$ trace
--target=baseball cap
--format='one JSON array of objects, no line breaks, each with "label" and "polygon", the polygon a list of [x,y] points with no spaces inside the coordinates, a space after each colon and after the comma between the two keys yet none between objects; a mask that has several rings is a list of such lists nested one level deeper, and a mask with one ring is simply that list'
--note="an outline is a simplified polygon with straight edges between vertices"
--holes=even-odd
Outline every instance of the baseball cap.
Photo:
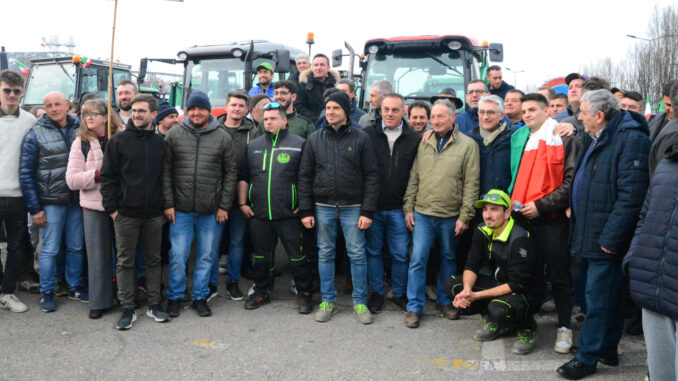
[{"label": "baseball cap", "polygon": [[500,190],[492,189],[485,194],[481,196],[480,200],[475,203],[475,208],[481,208],[487,203],[502,206],[506,208],[510,208],[511,203],[510,198],[506,193]]},{"label": "baseball cap", "polygon": [[272,73],[274,72],[273,68],[271,64],[267,62],[263,62],[256,66],[255,71],[258,72],[260,68],[264,68],[268,70]]}]

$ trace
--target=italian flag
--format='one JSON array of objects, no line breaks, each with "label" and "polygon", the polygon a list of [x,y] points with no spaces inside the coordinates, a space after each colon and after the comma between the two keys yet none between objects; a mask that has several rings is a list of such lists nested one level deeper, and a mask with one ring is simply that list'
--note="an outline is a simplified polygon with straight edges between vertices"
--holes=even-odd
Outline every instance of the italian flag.
[{"label": "italian flag", "polygon": [[29,69],[24,65],[18,61],[15,62],[16,65],[26,77],[27,76],[29,75]]},{"label": "italian flag", "polygon": [[525,126],[520,129],[528,129],[520,134],[515,134],[512,138],[512,146],[516,144],[521,145],[521,136],[526,139],[512,191],[512,201],[518,201],[524,205],[542,198],[555,190],[563,183],[565,158],[563,142],[560,136],[554,136],[554,132],[558,123],[553,119],[549,118],[538,131],[529,136],[529,127]]},{"label": "italian flag", "polygon": [[651,104],[649,99],[649,95],[647,96],[646,96],[645,115],[646,119],[649,120],[652,115],[652,113]]},{"label": "italian flag", "polygon": [[83,65],[83,67],[87,67],[91,65],[92,63],[90,59],[88,57],[84,56],[83,55],[81,62]]}]

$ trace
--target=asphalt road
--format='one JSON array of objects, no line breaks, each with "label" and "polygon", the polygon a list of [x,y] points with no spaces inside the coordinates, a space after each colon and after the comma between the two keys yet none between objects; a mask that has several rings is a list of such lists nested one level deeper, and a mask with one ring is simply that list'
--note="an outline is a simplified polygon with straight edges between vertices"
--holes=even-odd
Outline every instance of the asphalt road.
[{"label": "asphalt road", "polygon": [[[289,290],[289,271],[279,247],[278,264],[284,275],[277,280],[271,303],[253,311],[244,310],[243,303],[220,297],[209,302],[214,315],[201,319],[190,309],[182,310],[181,316],[161,325],[145,316],[145,308],[137,310],[138,319],[130,331],[118,331],[113,328],[120,314],[117,307],[99,320],[88,320],[88,304],[57,297],[58,311],[44,314],[39,308],[39,296],[20,292],[16,293],[31,309],[19,315],[0,309],[0,380],[27,380],[158,379],[169,380],[233,378],[264,379],[287,379],[464,380],[557,380],[555,369],[572,357],[554,353],[552,348],[556,333],[555,314],[540,315],[536,350],[531,355],[519,356],[510,353],[515,336],[480,344],[470,336],[481,324],[479,316],[464,317],[456,321],[443,320],[435,312],[433,303],[428,301],[420,329],[408,329],[403,324],[404,313],[391,304],[367,326],[361,325],[353,315],[350,295],[340,289],[338,303],[341,311],[327,323],[316,323],[312,315],[301,315],[296,311],[295,298]],[[623,336],[620,348],[620,366],[614,367],[598,366],[598,373],[590,380],[643,380],[645,373],[645,347],[642,337]],[[252,282],[241,278],[241,288],[246,291]],[[220,293],[225,294],[224,285],[220,283]],[[336,284],[344,284],[341,276]]]}]

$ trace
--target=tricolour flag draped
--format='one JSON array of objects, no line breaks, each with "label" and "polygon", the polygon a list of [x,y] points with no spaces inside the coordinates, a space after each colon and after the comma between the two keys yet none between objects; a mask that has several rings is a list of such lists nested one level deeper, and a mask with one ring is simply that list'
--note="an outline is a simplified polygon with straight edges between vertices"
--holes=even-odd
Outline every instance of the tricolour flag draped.
[{"label": "tricolour flag draped", "polygon": [[649,99],[649,95],[647,96],[646,96],[645,115],[646,119],[648,119],[649,120],[652,114],[651,104]]},{"label": "tricolour flag draped", "polygon": [[554,132],[558,123],[553,119],[549,118],[540,129],[530,136],[525,146],[512,193],[512,200],[525,204],[538,200],[552,192],[563,183],[564,163],[564,147],[561,137]]},{"label": "tricolour flag draped", "polygon": [[29,75],[29,69],[24,65],[21,62],[17,61],[15,63],[16,65],[26,77],[27,76]]}]

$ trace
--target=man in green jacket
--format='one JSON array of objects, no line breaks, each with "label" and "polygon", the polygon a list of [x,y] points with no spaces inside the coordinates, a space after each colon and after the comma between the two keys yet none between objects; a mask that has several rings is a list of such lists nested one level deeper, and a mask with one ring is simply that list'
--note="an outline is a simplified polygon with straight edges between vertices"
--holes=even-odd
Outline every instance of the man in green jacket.
[{"label": "man in green jacket", "polygon": [[425,295],[426,268],[432,242],[436,237],[439,241],[441,261],[437,289],[437,308],[447,319],[456,319],[458,315],[443,287],[445,280],[456,273],[456,237],[464,232],[475,215],[474,203],[477,198],[479,189],[479,152],[477,144],[470,138],[459,132],[455,120],[455,105],[448,100],[437,100],[431,111],[431,123],[435,132],[420,144],[410,175],[403,206],[407,226],[413,233],[413,247],[408,274],[407,296],[409,300],[404,324],[412,329],[418,327],[424,305]]},{"label": "man in green jacket", "polygon": [[[233,159],[235,168],[237,168],[249,142],[261,135],[261,130],[245,117],[247,113],[249,97],[244,91],[234,91],[228,94],[226,104],[226,114],[219,118],[220,125],[233,140]],[[237,205],[237,200],[234,196],[232,207],[229,211],[229,223],[223,234],[228,234],[228,254],[227,279],[226,284],[228,293],[232,300],[242,300],[244,296],[239,287],[238,282],[240,278],[245,248],[245,237],[247,233],[247,222]],[[217,285],[218,264],[214,264],[211,274],[210,284]]]},{"label": "man in green jacket", "polygon": [[312,133],[315,132],[315,128],[311,122],[306,118],[297,113],[294,108],[294,103],[297,97],[297,87],[293,82],[285,80],[274,83],[274,102],[281,104],[286,113],[287,121],[287,129],[290,133],[301,137],[305,139]]},{"label": "man in green jacket", "polygon": [[165,139],[165,156],[163,169],[162,186],[165,203],[165,216],[171,223],[169,232],[171,245],[169,256],[170,262],[168,300],[168,313],[173,317],[178,317],[180,304],[186,290],[186,263],[190,254],[192,242],[196,234],[196,263],[193,278],[193,307],[200,316],[210,316],[211,312],[206,301],[209,291],[208,285],[212,268],[217,261],[217,249],[224,223],[228,218],[228,211],[232,206],[236,183],[236,171],[232,138],[219,125],[216,119],[210,115],[211,107],[208,96],[204,92],[194,91],[187,101],[188,118],[169,131]]}]

